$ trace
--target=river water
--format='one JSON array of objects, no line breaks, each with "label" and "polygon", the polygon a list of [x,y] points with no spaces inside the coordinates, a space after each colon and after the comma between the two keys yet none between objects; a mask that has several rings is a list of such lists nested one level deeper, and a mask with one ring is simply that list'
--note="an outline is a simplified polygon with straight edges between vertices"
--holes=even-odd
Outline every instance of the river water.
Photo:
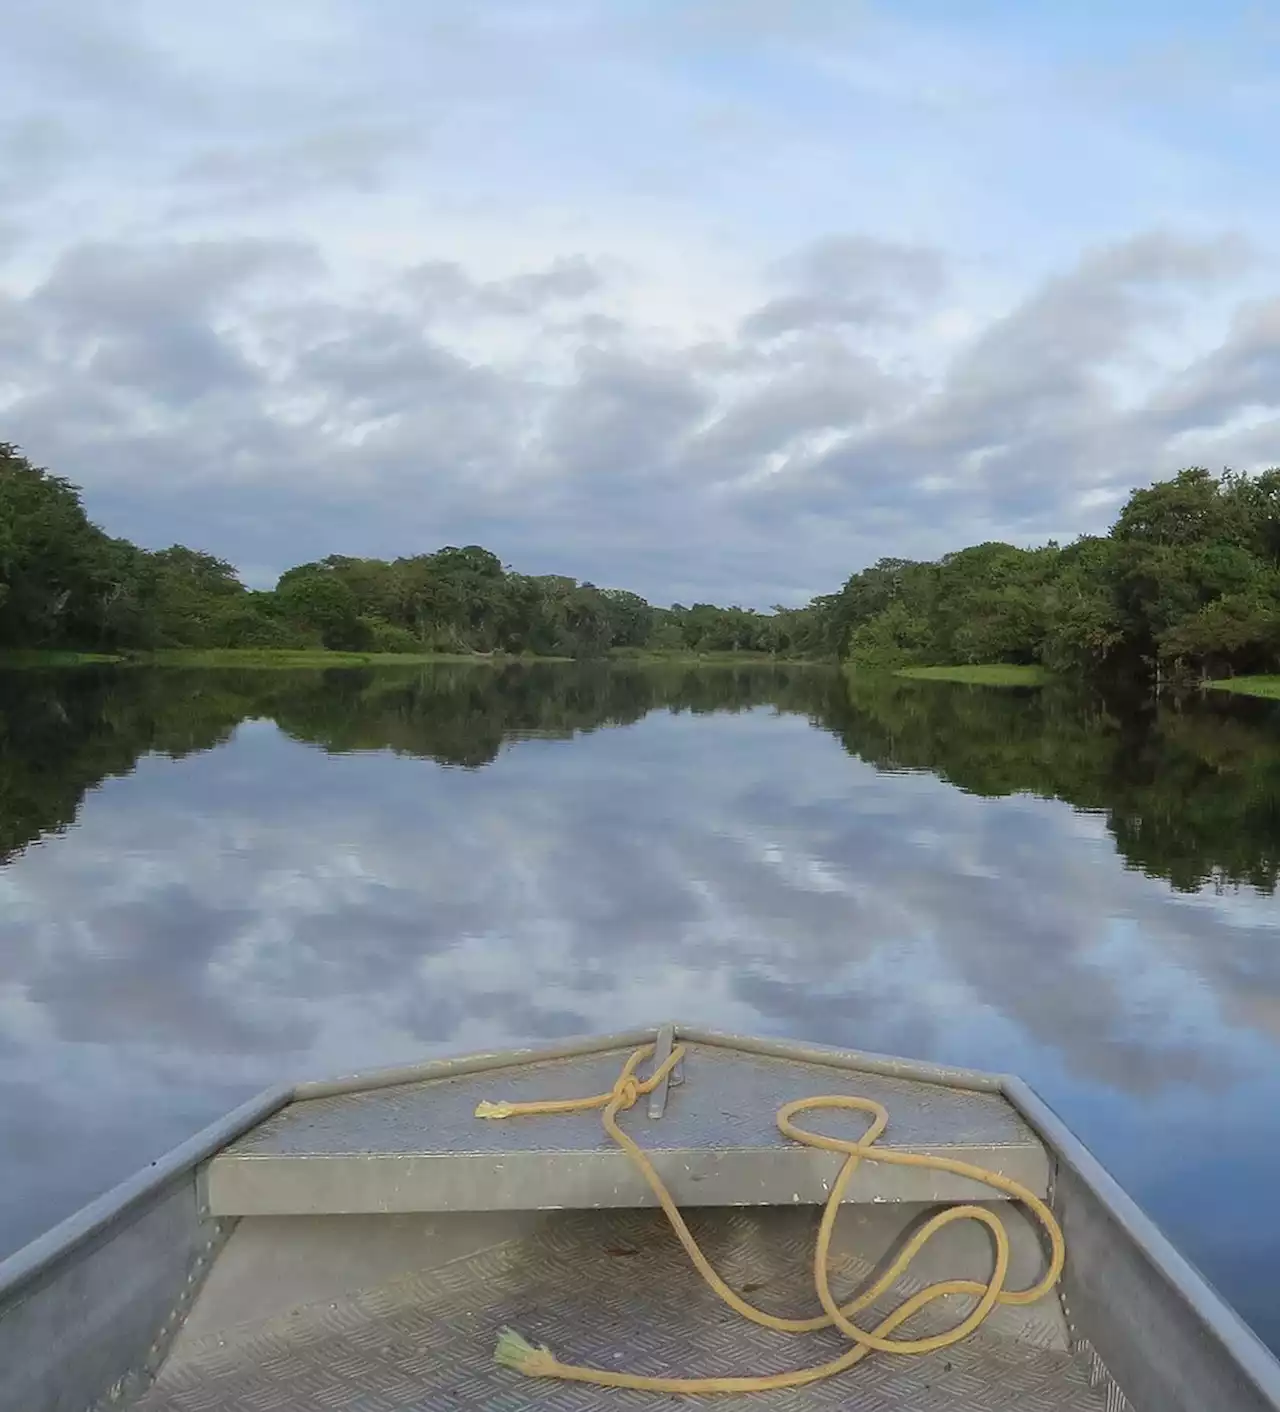
[{"label": "river water", "polygon": [[1270,1343],[1280,1349],[1280,1215],[1272,1203],[1280,1134],[1280,709],[1250,700],[1126,707],[1054,689],[1013,691],[845,677],[828,669],[556,666],[322,672],[81,669],[0,674],[0,1256],[261,1087],[279,1080],[672,1018],[1020,1073],[1040,1092]]}]

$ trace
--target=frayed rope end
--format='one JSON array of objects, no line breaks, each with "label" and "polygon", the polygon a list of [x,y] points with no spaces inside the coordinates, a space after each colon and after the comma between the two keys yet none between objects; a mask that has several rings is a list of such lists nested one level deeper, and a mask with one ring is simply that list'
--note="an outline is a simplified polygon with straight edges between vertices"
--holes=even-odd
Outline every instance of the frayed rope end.
[{"label": "frayed rope end", "polygon": [[511,1104],[506,1100],[495,1102],[483,1100],[476,1107],[474,1117],[481,1118],[500,1119],[510,1117],[512,1113]]},{"label": "frayed rope end", "polygon": [[556,1366],[556,1358],[545,1345],[533,1345],[517,1332],[506,1326],[500,1332],[494,1354],[495,1362],[501,1366],[507,1367],[529,1376],[545,1376],[551,1374]]}]

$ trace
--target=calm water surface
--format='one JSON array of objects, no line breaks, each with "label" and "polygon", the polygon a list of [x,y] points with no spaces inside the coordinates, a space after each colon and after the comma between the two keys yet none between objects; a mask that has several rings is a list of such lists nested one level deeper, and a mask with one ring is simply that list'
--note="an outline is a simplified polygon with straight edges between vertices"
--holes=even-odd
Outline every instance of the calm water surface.
[{"label": "calm water surface", "polygon": [[1280,711],[1256,701],[1134,711],[1058,694],[846,679],[821,669],[539,668],[317,673],[82,670],[0,675],[0,1248],[2,1255],[259,1088],[278,1080],[672,1017],[1022,1073],[1274,1346],[1280,1346],[1280,1217],[1272,1204],[1280,1130]]}]

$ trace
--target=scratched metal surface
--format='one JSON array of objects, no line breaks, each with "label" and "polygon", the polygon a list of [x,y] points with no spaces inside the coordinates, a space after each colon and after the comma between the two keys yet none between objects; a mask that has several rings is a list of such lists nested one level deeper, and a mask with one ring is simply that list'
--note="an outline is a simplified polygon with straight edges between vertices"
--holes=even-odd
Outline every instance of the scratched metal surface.
[{"label": "scratched metal surface", "polygon": [[[208,1177],[209,1206],[220,1216],[621,1207],[654,1204],[654,1197],[630,1161],[605,1135],[598,1111],[481,1121],[474,1112],[481,1099],[555,1099],[608,1092],[629,1051],[616,1051],[299,1101],[238,1141],[211,1164]],[[860,1095],[884,1103],[890,1119],[880,1147],[936,1151],[1000,1172],[1046,1194],[1050,1163],[1041,1142],[1002,1095],[695,1044],[684,1061],[685,1082],[672,1086],[661,1118],[651,1118],[644,1102],[622,1115],[623,1126],[642,1144],[679,1204],[717,1206],[823,1202],[842,1158],[788,1140],[775,1127],[776,1110],[791,1099],[828,1093]],[[970,1200],[990,1197],[990,1189],[957,1174],[867,1162],[858,1171],[844,1198],[849,1202]],[[857,1136],[870,1120],[855,1112],[816,1112],[800,1118],[815,1131]]]},{"label": "scratched metal surface", "polygon": [[[674,1405],[670,1396],[524,1378],[493,1363],[497,1330],[509,1324],[571,1361],[659,1374],[772,1373],[831,1359],[846,1345],[834,1335],[781,1336],[745,1323],[731,1313],[697,1280],[660,1216],[647,1212],[563,1215],[541,1224],[536,1233],[370,1289],[178,1344],[138,1412],[436,1412],[464,1408],[577,1412],[600,1408],[655,1409]],[[871,1356],[854,1370],[812,1388],[714,1399],[715,1412],[793,1412],[838,1408],[853,1412],[1015,1412],[1104,1412],[1107,1403],[1083,1359],[1053,1346],[1047,1323],[1045,1337],[1016,1337],[988,1328],[952,1349],[919,1357]],[[778,1210],[748,1213],[692,1212],[695,1233],[728,1282],[764,1307],[787,1313],[809,1312],[816,1304],[809,1282],[813,1213]],[[837,1288],[854,1288],[872,1268],[854,1254],[843,1255],[836,1273]],[[954,1306],[918,1315],[905,1330],[922,1333],[954,1321],[962,1310]]]}]

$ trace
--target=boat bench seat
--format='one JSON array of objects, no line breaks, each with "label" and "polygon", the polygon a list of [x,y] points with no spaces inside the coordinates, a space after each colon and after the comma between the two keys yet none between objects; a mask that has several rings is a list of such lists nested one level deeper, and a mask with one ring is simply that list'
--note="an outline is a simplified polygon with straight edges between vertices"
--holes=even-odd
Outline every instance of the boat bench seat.
[{"label": "boat bench seat", "polygon": [[[241,1216],[624,1208],[657,1204],[638,1171],[602,1130],[599,1111],[482,1120],[474,1112],[482,1100],[526,1101],[587,1096],[609,1091],[631,1050],[617,1049],[298,1099],[215,1156],[204,1170],[205,1199],[212,1216]],[[1045,1196],[1049,1190],[1050,1158],[1036,1134],[1000,1093],[692,1043],[671,1083],[620,1116],[620,1125],[643,1147],[680,1206],[767,1206],[824,1203],[842,1162],[842,1156],[793,1143],[777,1130],[774,1115],[790,1099],[840,1092],[875,1099],[887,1108],[890,1123],[876,1146],[942,1154],[1001,1173]],[[1000,1193],[962,1175],[863,1161],[844,1198],[850,1202],[945,1202],[1000,1199]],[[804,1113],[804,1126],[834,1136],[857,1137],[864,1121],[857,1112]]]}]

